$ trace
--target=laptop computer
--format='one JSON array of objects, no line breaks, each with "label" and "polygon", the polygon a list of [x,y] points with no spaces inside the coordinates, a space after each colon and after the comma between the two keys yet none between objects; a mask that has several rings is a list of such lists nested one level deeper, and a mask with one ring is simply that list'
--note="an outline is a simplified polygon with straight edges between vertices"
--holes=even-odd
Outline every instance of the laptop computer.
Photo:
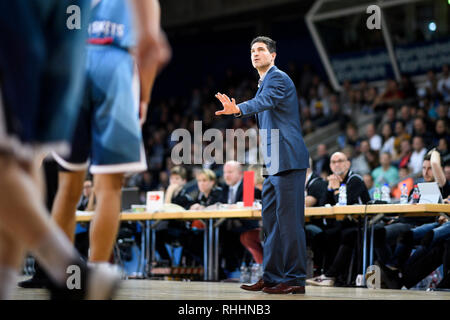
[{"label": "laptop computer", "polygon": [[134,187],[132,188],[122,188],[121,207],[122,211],[127,211],[131,210],[132,205],[138,204],[142,204],[140,199],[139,190],[139,189]]},{"label": "laptop computer", "polygon": [[426,183],[419,183],[417,184],[420,194],[420,198],[419,203],[426,203],[430,204],[437,203],[443,203],[441,191],[437,183],[438,182],[428,182]]}]

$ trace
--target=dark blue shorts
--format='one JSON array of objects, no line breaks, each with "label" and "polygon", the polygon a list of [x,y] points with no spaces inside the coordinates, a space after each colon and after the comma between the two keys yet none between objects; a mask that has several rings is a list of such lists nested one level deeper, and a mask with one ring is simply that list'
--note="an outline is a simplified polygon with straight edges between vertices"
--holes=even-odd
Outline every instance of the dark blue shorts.
[{"label": "dark blue shorts", "polygon": [[[79,100],[82,93],[85,40],[90,4],[90,0],[16,0],[12,1],[0,1],[0,82],[1,99],[0,104],[0,148],[8,150],[20,148],[27,149],[49,145],[65,145],[68,151],[79,109]],[[66,25],[69,15],[66,11],[69,5],[79,5],[81,12],[82,29],[69,30]]]}]

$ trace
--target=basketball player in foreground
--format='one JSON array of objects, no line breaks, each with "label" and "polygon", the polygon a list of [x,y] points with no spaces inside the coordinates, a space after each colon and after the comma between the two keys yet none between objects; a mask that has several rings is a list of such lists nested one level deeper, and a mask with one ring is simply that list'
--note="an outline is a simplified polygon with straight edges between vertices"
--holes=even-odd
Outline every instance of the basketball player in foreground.
[{"label": "basketball player in foreground", "polygon": [[[90,240],[89,263],[108,263],[112,254],[120,222],[121,194],[124,173],[145,171],[147,167],[140,125],[144,122],[151,91],[158,67],[169,59],[169,49],[160,27],[160,10],[158,1],[118,0],[103,0],[94,4],[91,13],[88,34],[85,93],[76,130],[74,135],[72,153],[66,158],[54,153],[55,160],[60,164],[59,185],[52,211],[52,217],[70,239],[74,241],[76,223],[76,205],[80,199],[87,168],[94,176],[94,191],[96,199],[95,214],[90,227]],[[136,47],[136,37],[133,26],[132,13],[134,7],[138,25],[145,25],[148,29],[144,29],[150,36],[142,32],[137,36],[157,41],[149,47],[155,50],[154,58],[157,62],[148,73],[140,72],[140,96],[139,92],[139,78],[135,72],[135,60],[130,52]],[[142,57],[142,47],[138,47],[137,56],[137,67],[141,72],[147,57]],[[147,4],[151,10],[142,10],[142,2]]]},{"label": "basketball player in foreground", "polygon": [[[85,299],[103,299],[111,297],[121,275],[109,265],[87,266],[64,234],[48,217],[43,200],[42,185],[37,168],[42,154],[52,149],[62,153],[70,151],[70,144],[79,110],[77,97],[81,96],[83,73],[84,30],[70,30],[66,27],[67,9],[70,5],[78,5],[81,10],[81,21],[86,21],[90,0],[37,0],[32,7],[27,0],[17,0],[10,2],[0,2],[0,35],[4,41],[0,51],[0,164],[2,171],[0,199],[0,299],[10,298],[16,284],[16,279],[26,250],[30,251],[47,272],[52,281],[51,290],[52,298]],[[143,37],[138,43],[138,56],[144,61],[141,65],[144,74],[148,75],[158,62],[155,55],[156,38],[144,28]],[[74,270],[79,285],[70,290],[68,286],[68,270]],[[149,9],[146,2],[140,1],[138,5],[142,13]]]}]

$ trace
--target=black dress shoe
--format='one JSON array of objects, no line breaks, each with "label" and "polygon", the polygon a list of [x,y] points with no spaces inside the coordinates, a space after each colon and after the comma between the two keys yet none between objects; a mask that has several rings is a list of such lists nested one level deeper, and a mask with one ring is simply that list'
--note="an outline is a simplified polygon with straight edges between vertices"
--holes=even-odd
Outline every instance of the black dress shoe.
[{"label": "black dress shoe", "polygon": [[30,279],[19,282],[18,285],[19,287],[29,289],[35,289],[48,288],[49,284],[50,284],[49,280],[45,277],[38,276],[34,276],[30,278]]},{"label": "black dress shoe", "polygon": [[293,286],[288,284],[282,283],[279,284],[273,287],[266,287],[261,290],[264,292],[270,294],[290,294],[288,293],[297,294],[304,294],[305,292],[305,286]]},{"label": "black dress shoe", "polygon": [[244,290],[251,291],[259,291],[263,290],[263,288],[274,286],[274,284],[270,284],[266,282],[265,283],[263,279],[260,279],[259,281],[252,285],[241,285],[240,288]]}]

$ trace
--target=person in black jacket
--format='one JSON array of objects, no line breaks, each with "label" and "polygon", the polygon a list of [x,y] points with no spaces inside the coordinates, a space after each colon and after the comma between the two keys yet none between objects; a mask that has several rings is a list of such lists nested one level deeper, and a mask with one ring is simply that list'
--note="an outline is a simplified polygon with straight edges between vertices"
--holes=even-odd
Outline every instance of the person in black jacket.
[{"label": "person in black jacket", "polygon": [[[166,221],[161,221],[157,227],[156,236],[156,249],[162,260],[171,261],[171,265],[178,265],[177,261],[170,255],[168,251],[171,251],[173,247],[185,247],[185,241],[182,240],[189,235],[189,230],[186,225],[185,221],[177,220],[164,220]],[[187,192],[185,187],[184,187],[187,181],[187,172],[185,168],[180,166],[175,166],[170,171],[170,184],[165,193],[164,202],[167,204],[174,203],[188,210],[194,202],[192,198]]]},{"label": "person in black jacket", "polygon": [[[351,218],[347,218],[341,221],[336,221],[335,225],[321,234],[322,238],[322,247],[325,252],[325,260],[334,261],[331,265],[325,267],[323,275],[307,280],[308,284],[316,286],[334,286],[338,276],[340,281],[346,277],[346,273],[350,266],[352,254],[357,245],[357,238],[359,227],[355,221]],[[370,196],[361,176],[349,170],[351,164],[344,153],[340,152],[336,152],[331,156],[330,163],[330,167],[333,173],[327,178],[328,184],[327,202],[332,205],[338,204],[340,189],[339,188],[341,184],[346,184],[347,205],[358,204],[365,204],[370,200]],[[338,245],[337,253],[333,254],[337,243]]]},{"label": "person in black jacket", "polygon": [[201,210],[207,207],[215,204],[224,202],[223,197],[223,188],[216,184],[217,180],[215,173],[209,169],[203,169],[197,174],[196,178],[199,192],[194,202],[190,207],[190,210]]}]

